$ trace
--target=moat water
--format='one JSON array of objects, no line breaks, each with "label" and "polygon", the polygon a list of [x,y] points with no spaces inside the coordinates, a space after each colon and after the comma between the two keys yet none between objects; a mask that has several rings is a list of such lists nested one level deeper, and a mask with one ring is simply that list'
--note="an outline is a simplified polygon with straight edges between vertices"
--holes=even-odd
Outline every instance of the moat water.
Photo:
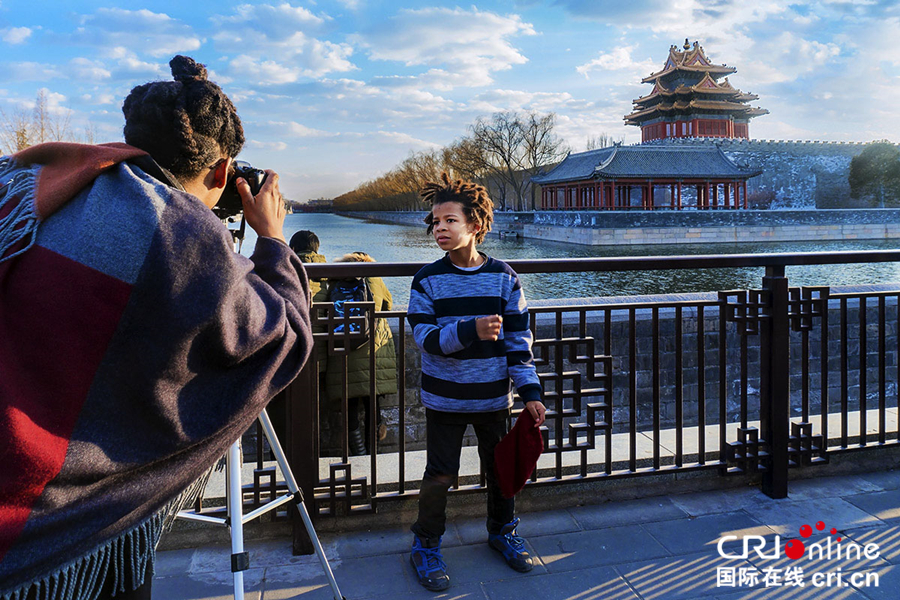
[{"label": "moat water", "polygon": [[[725,269],[670,270],[651,272],[525,274],[521,277],[528,299],[544,299],[694,292],[759,288],[763,274],[763,268],[730,268]],[[530,239],[489,236],[479,248],[493,257],[506,260],[521,259],[759,253],[894,249],[900,244],[897,240],[864,240],[854,241],[693,245],[587,246]],[[330,261],[352,251],[365,251],[379,262],[431,262],[444,255],[426,232],[424,223],[421,227],[369,222],[330,214],[301,213],[286,216],[285,236],[288,240],[294,232],[304,229],[315,231],[321,242],[320,252]],[[900,263],[788,267],[786,273],[791,285],[844,285],[900,282]],[[396,304],[407,304],[411,277],[385,278]],[[249,230],[241,253],[251,255],[255,242],[255,234]]]}]

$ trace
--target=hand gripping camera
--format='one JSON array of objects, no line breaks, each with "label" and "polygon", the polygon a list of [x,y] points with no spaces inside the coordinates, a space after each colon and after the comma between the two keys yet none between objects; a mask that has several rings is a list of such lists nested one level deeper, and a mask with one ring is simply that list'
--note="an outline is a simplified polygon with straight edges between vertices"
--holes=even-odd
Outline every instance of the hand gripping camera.
[{"label": "hand gripping camera", "polygon": [[216,206],[212,209],[216,216],[224,221],[241,213],[243,209],[242,201],[235,182],[238,177],[244,178],[250,186],[251,194],[255,196],[258,194],[266,178],[266,173],[262,170],[252,167],[247,161],[233,161],[233,172],[229,177],[222,195]]}]

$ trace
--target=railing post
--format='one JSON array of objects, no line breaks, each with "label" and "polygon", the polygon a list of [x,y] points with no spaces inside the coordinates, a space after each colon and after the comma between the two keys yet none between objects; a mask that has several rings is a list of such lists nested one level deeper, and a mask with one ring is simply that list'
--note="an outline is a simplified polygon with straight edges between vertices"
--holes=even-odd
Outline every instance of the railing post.
[{"label": "railing post", "polygon": [[[309,360],[293,383],[285,390],[286,398],[287,443],[286,454],[298,485],[303,494],[308,512],[313,519],[317,513],[314,498],[314,488],[318,479],[318,391],[317,350],[314,346]],[[293,555],[314,554],[314,547],[299,513],[294,510],[290,511],[292,522]]]},{"label": "railing post", "polygon": [[763,289],[767,292],[769,315],[760,330],[760,418],[761,432],[768,446],[769,458],[768,469],[763,473],[762,491],[772,499],[786,498],[788,494],[790,378],[789,328],[788,307],[788,283],[783,265],[766,267],[766,274],[763,280]]}]

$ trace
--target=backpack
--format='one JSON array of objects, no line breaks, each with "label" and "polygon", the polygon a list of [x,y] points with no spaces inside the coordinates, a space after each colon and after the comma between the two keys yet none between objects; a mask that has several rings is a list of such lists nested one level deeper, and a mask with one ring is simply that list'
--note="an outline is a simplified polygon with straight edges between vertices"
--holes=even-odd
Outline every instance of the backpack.
[{"label": "backpack", "polygon": [[333,311],[334,321],[339,323],[332,328],[333,333],[343,336],[345,331],[345,317],[362,317],[349,323],[349,333],[353,339],[348,349],[353,350],[361,347],[367,343],[369,326],[367,318],[367,311],[362,307],[344,307],[345,302],[361,302],[370,301],[374,299],[364,277],[353,279],[332,281],[329,290],[329,300],[333,305]]}]

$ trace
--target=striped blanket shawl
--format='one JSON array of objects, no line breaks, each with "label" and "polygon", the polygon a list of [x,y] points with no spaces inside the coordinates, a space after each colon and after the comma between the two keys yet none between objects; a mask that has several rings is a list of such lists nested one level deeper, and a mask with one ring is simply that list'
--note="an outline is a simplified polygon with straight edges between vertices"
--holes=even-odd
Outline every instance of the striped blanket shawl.
[{"label": "striped blanket shawl", "polygon": [[164,514],[177,496],[208,469],[254,420],[268,401],[297,375],[310,350],[308,283],[301,263],[284,242],[261,237],[250,260],[235,254],[226,228],[196,197],[161,183],[126,161],[144,153],[123,144],[96,146],[45,144],[0,160],[0,599],[20,600],[30,592],[38,598],[91,600],[109,576],[120,582],[126,570],[142,578],[143,566],[152,558]]}]

